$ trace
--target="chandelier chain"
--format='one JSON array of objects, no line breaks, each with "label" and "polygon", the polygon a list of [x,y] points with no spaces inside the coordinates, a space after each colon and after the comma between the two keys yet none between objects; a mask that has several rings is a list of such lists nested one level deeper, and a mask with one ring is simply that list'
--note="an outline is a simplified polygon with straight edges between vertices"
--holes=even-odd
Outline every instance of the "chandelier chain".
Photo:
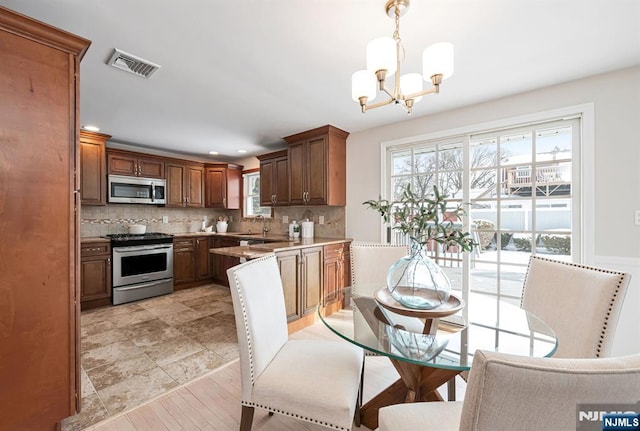
[{"label": "chandelier chain", "polygon": [[401,39],[399,34],[400,20],[400,9],[398,3],[396,2],[394,6],[395,10],[395,30],[393,34],[393,39],[399,44],[401,43]]}]

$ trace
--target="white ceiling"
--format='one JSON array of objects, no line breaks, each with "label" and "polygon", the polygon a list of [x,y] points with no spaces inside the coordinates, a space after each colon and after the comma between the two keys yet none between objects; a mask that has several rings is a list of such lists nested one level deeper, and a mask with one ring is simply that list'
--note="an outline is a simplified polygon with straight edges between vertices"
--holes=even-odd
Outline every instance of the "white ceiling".
[{"label": "white ceiling", "polygon": [[[39,0],[0,0],[0,4],[93,41],[81,65],[81,125],[94,124],[118,142],[230,161],[283,147],[281,137],[326,124],[354,132],[407,119],[401,107],[387,106],[361,114],[358,104],[350,99],[351,73],[364,68],[366,43],[377,36],[391,36],[394,22],[384,14],[384,0]],[[452,41],[455,46],[455,74],[442,85],[440,94],[427,96],[414,109],[414,118],[617,69],[640,64],[640,0],[413,0],[408,13],[402,18],[400,33],[407,53],[402,72],[420,72],[422,49],[437,41]],[[105,65],[115,47],[163,66],[149,81]],[[206,156],[211,149],[221,152],[219,156]],[[240,148],[248,151],[245,155],[236,153]]]}]

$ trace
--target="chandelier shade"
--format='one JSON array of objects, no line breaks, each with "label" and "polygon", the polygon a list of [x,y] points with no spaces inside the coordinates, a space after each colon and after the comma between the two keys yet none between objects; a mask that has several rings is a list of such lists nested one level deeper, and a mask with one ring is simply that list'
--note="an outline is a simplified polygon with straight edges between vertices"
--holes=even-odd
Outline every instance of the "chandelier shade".
[{"label": "chandelier shade", "polygon": [[[453,74],[454,45],[446,42],[435,43],[423,51],[423,69],[422,74],[414,73],[401,74],[402,59],[400,53],[404,53],[400,33],[400,18],[409,8],[410,0],[388,0],[385,6],[385,12],[391,17],[395,19],[395,30],[392,37],[379,37],[369,42],[366,48],[366,70],[358,71],[352,75],[352,99],[360,104],[363,113],[368,110],[394,103],[401,106],[411,115],[414,104],[421,100],[424,95],[439,93],[441,82]],[[385,93],[389,97],[385,100],[373,104],[369,103],[376,98],[378,92]],[[432,84],[429,88],[424,89],[423,80]]]},{"label": "chandelier shade", "polygon": [[366,51],[367,70],[371,72],[373,76],[379,71],[383,70],[386,71],[386,76],[389,77],[396,73],[397,65],[397,45],[395,40],[390,37],[379,37],[368,43]]},{"label": "chandelier shade", "polygon": [[367,70],[361,70],[356,72],[352,76],[352,97],[354,101],[359,101],[359,98],[366,97],[368,101],[376,98],[376,82],[375,75]]},{"label": "chandelier shade", "polygon": [[[400,79],[400,86],[402,94],[406,96],[416,93],[419,93],[423,91],[423,75],[416,73],[407,73],[409,74],[402,75]],[[418,96],[413,98],[414,104],[421,100],[423,96]]]},{"label": "chandelier shade", "polygon": [[423,51],[423,76],[425,80],[430,80],[433,75],[442,75],[442,81],[448,78],[453,74],[454,62],[454,47],[452,43],[446,42],[439,42],[430,46]]}]

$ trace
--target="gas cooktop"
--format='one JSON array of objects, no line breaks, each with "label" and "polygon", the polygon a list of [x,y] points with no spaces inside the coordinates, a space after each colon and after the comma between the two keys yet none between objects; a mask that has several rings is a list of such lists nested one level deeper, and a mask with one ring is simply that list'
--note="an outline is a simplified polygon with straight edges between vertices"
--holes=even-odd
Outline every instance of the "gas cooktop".
[{"label": "gas cooktop", "polygon": [[129,246],[134,245],[157,244],[173,243],[173,235],[155,232],[150,232],[143,234],[131,234],[127,233],[119,234],[109,234],[105,236],[111,239],[112,246]]}]

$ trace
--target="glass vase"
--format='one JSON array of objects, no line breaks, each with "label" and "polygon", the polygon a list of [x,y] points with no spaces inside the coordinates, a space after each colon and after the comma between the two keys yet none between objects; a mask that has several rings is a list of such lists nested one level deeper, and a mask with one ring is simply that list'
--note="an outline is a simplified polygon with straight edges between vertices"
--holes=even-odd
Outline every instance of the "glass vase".
[{"label": "glass vase", "polygon": [[430,310],[446,303],[449,299],[451,288],[450,281],[444,272],[427,254],[426,245],[415,242],[411,244],[411,254],[401,258],[391,266],[387,273],[387,287],[394,299],[407,308],[422,310]]}]

